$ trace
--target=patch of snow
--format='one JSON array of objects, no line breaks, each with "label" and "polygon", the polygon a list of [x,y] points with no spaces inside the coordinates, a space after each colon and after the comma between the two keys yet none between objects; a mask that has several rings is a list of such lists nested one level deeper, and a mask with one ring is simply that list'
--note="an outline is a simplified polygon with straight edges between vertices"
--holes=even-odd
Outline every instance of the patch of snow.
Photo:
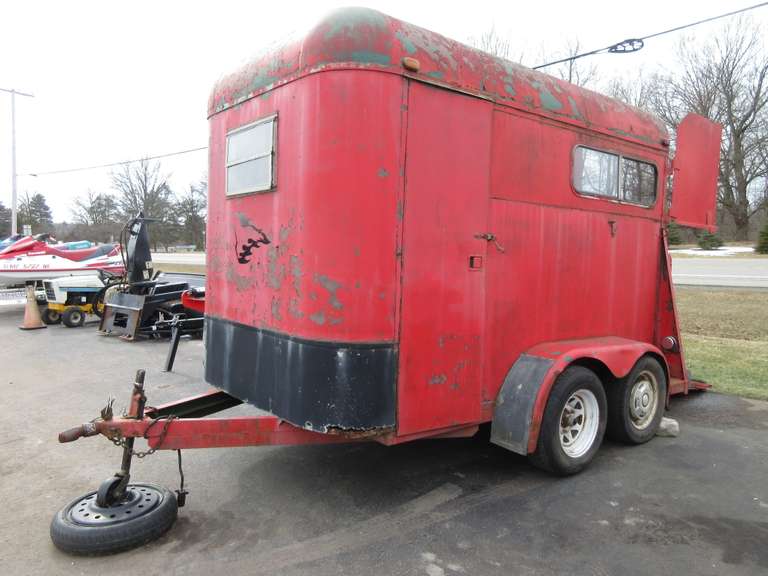
[{"label": "patch of snow", "polygon": [[699,256],[713,256],[717,257],[722,256],[730,256],[741,253],[754,253],[754,247],[742,246],[724,246],[720,248],[712,250],[704,250],[699,248],[691,249],[670,249],[669,253],[673,256],[677,254]]}]

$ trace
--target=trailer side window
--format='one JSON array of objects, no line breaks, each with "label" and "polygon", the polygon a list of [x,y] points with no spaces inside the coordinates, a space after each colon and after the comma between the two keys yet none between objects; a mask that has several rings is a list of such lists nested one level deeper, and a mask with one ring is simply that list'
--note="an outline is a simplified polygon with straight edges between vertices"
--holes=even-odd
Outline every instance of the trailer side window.
[{"label": "trailer side window", "polygon": [[573,182],[576,190],[584,194],[604,196],[618,198],[618,178],[619,156],[612,154],[579,146],[575,152]]},{"label": "trailer side window", "polygon": [[627,158],[622,158],[622,196],[624,201],[649,206],[654,203],[656,194],[656,169],[654,165],[636,160]]},{"label": "trailer side window", "polygon": [[273,169],[273,162],[276,116],[272,116],[235,130],[227,134],[226,169],[226,195],[234,195],[268,190],[274,186]]},{"label": "trailer side window", "polygon": [[653,164],[577,145],[574,152],[573,184],[577,192],[586,195],[606,197],[628,203],[650,206],[656,201],[657,175],[656,168]]}]

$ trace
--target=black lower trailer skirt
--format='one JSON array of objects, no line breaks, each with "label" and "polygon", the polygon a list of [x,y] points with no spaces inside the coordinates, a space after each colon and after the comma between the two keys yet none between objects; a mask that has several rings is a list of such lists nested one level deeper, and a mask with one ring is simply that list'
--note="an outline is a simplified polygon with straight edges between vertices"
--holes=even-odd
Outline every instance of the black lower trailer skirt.
[{"label": "black lower trailer skirt", "polygon": [[236,397],[295,425],[320,432],[327,432],[334,429],[361,431],[394,427],[396,422],[396,379],[397,353],[395,345],[390,343],[373,344],[317,341],[294,337],[241,324],[212,316],[206,316],[205,340],[206,348],[205,377],[208,383]]}]

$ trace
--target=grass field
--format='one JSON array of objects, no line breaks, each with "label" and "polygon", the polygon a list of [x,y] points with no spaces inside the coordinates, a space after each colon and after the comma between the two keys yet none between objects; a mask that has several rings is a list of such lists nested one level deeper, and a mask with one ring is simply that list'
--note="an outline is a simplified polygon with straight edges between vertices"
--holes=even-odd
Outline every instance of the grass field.
[{"label": "grass field", "polygon": [[684,349],[688,366],[694,377],[710,382],[716,391],[754,398],[768,400],[768,291],[761,290],[717,289],[686,287],[676,289]]}]

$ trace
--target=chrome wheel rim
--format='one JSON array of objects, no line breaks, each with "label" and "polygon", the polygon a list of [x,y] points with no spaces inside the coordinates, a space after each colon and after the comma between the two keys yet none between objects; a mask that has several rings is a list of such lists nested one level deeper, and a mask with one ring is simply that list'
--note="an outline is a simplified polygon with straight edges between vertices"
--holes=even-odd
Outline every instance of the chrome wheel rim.
[{"label": "chrome wheel rim", "polygon": [[577,458],[585,454],[593,445],[597,434],[599,422],[599,404],[594,393],[586,389],[581,389],[574,392],[567,400],[560,415],[559,438],[561,446],[566,455],[573,458]]},{"label": "chrome wheel rim", "polygon": [[629,413],[632,424],[637,430],[642,430],[648,427],[654,419],[658,408],[659,398],[659,385],[656,376],[650,371],[644,369],[635,380],[630,391],[629,400]]}]

